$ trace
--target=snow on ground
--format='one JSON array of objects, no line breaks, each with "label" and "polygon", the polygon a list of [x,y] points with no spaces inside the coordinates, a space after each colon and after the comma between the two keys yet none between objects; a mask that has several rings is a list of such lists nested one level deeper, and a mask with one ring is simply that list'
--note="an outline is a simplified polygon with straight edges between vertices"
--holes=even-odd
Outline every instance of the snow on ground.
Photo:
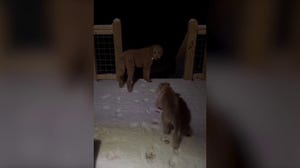
[{"label": "snow on ground", "polygon": [[[162,168],[191,168],[202,168],[206,167],[206,143],[205,138],[206,122],[206,85],[205,81],[186,81],[182,79],[152,79],[151,84],[141,79],[136,82],[132,93],[128,92],[126,86],[120,89],[117,82],[113,80],[102,80],[94,83],[95,127],[95,132],[94,137],[101,140],[101,144],[98,156],[96,160],[96,168]],[[191,111],[192,119],[191,126],[194,133],[192,137],[183,137],[179,150],[173,150],[171,145],[172,141],[172,134],[167,136],[162,134],[160,115],[156,110],[155,104],[156,98],[155,92],[160,82],[169,82],[175,91],[183,97]]]}]

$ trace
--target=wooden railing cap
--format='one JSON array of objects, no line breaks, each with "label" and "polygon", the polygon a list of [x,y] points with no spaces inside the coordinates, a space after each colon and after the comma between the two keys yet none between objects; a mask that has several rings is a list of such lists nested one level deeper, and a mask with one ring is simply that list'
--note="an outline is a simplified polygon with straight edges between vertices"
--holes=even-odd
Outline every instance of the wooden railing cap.
[{"label": "wooden railing cap", "polygon": [[119,22],[121,22],[119,18],[115,18],[113,21],[114,23]]},{"label": "wooden railing cap", "polygon": [[189,24],[198,24],[198,21],[195,19],[193,18],[189,20]]}]

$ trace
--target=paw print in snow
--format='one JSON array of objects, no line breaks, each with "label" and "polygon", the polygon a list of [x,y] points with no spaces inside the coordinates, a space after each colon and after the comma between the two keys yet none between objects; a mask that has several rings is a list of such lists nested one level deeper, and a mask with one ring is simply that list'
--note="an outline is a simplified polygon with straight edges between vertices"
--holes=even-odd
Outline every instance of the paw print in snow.
[{"label": "paw print in snow", "polygon": [[161,141],[165,143],[165,144],[169,144],[170,143],[170,139],[169,141],[168,138],[165,136],[164,135],[161,139]]},{"label": "paw print in snow", "polygon": [[156,158],[156,154],[155,154],[153,146],[147,151],[146,150],[145,157],[148,163],[152,163],[155,158]]}]

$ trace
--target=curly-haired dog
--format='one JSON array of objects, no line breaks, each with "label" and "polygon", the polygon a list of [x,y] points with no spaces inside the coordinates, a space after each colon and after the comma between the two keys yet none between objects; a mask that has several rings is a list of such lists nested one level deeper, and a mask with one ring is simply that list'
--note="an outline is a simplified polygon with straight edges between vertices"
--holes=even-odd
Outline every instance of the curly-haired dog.
[{"label": "curly-haired dog", "polygon": [[163,126],[163,132],[166,134],[170,134],[172,130],[173,129],[174,129],[172,145],[174,149],[178,149],[183,135],[190,136],[191,136],[192,132],[190,125],[191,117],[190,111],[187,106],[185,102],[180,96],[179,94],[174,92],[169,83],[161,83],[158,87],[157,92],[156,90],[157,95],[157,99],[156,104],[157,108],[158,108],[162,110],[161,114],[161,118]]},{"label": "curly-haired dog", "polygon": [[143,68],[143,77],[146,81],[151,82],[150,75],[151,67],[153,60],[155,60],[160,59],[163,53],[163,48],[159,45],[153,45],[151,46],[139,49],[131,49],[126,51],[121,54],[121,58],[124,62],[124,64],[120,64],[121,68],[120,66],[119,74],[117,74],[117,79],[119,82],[119,86],[123,88],[124,82],[125,67],[127,70],[128,77],[127,80],[127,88],[130,93],[133,89],[133,79],[134,75],[135,67],[142,68]]}]

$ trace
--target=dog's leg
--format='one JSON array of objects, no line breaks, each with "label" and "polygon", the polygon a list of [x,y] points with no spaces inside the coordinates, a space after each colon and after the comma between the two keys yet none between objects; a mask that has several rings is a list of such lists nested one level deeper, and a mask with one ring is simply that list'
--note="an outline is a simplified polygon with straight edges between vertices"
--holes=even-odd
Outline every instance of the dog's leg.
[{"label": "dog's leg", "polygon": [[144,68],[143,69],[143,76],[146,81],[151,82],[153,81],[150,79],[150,75],[151,69],[150,67],[146,67]]},{"label": "dog's leg", "polygon": [[132,92],[133,88],[133,81],[134,71],[134,67],[130,68],[127,69],[128,74],[127,83],[127,87],[129,92]]}]

